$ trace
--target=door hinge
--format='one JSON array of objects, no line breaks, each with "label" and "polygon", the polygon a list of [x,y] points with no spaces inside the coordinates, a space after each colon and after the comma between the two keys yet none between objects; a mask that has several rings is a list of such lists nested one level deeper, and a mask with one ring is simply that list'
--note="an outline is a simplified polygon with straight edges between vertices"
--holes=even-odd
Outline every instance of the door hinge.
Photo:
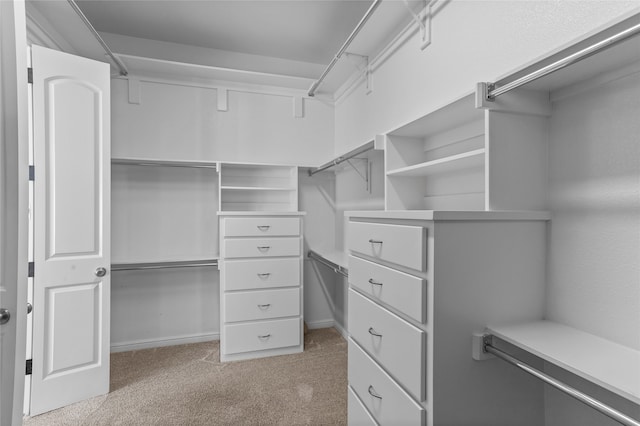
[{"label": "door hinge", "polygon": [[31,165],[29,165],[29,181],[34,181],[35,175],[35,166]]},{"label": "door hinge", "polygon": [[32,359],[28,359],[27,361],[26,359],[26,365],[25,374],[27,375],[31,375],[32,373]]},{"label": "door hinge", "polygon": [[29,67],[27,73],[28,82],[29,84],[33,84],[33,68]]},{"label": "door hinge", "polygon": [[28,276],[29,278],[34,277],[34,272],[35,266],[34,262],[29,262],[28,265]]}]

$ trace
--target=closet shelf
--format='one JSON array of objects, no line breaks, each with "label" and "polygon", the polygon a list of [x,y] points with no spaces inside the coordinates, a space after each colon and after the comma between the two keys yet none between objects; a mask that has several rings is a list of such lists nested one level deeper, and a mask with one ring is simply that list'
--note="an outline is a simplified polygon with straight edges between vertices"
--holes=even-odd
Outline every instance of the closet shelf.
[{"label": "closet shelf", "polygon": [[340,251],[320,252],[319,251],[309,250],[308,255],[309,258],[317,261],[325,266],[346,277],[348,277],[347,259],[346,253]]},{"label": "closet shelf", "polygon": [[132,76],[141,76],[164,79],[177,79],[195,83],[216,84],[223,82],[231,82],[245,84],[273,86],[301,90],[305,90],[312,84],[313,80],[309,78],[297,76],[235,69],[166,60],[125,54],[115,53],[124,63]]},{"label": "closet shelf", "polygon": [[458,154],[449,156],[435,160],[393,170],[387,171],[387,176],[394,177],[406,177],[427,176],[433,174],[450,172],[477,167],[482,167],[484,163],[485,148],[482,148]]},{"label": "closet shelf", "polygon": [[619,344],[585,332],[552,321],[540,321],[509,326],[491,326],[487,327],[488,332],[500,339],[527,351],[547,361],[596,384],[636,404],[640,404],[640,351]]},{"label": "closet shelf", "polygon": [[111,271],[117,271],[141,270],[162,269],[178,268],[199,267],[205,267],[218,266],[218,258],[212,258],[210,259],[187,260],[177,261],[140,262],[124,263],[117,263],[111,264]]},{"label": "closet shelf", "polygon": [[215,162],[184,160],[168,160],[148,158],[141,158],[127,157],[125,158],[111,158],[111,164],[127,165],[148,166],[173,167],[204,168],[217,169],[217,163]]}]

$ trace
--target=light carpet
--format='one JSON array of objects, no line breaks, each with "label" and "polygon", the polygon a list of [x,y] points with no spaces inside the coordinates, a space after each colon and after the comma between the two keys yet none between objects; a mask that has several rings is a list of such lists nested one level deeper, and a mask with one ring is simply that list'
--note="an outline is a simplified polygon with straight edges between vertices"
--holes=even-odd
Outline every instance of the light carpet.
[{"label": "light carpet", "polygon": [[333,425],[347,424],[347,343],[334,328],[309,330],[305,337],[305,351],[299,354],[225,363],[219,363],[219,341],[117,353],[111,354],[111,376],[110,393],[37,416],[25,418],[24,426],[101,425]]}]

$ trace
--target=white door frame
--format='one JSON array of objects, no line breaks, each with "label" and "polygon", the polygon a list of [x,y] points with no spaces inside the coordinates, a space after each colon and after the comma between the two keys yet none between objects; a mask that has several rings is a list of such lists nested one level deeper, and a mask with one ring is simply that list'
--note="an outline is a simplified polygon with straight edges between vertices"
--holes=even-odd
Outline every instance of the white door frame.
[{"label": "white door frame", "polygon": [[1,399],[0,412],[0,425],[22,425],[25,376],[25,366],[27,307],[28,218],[28,109],[27,86],[27,50],[25,4],[23,0],[2,0],[0,6],[0,204],[0,304],[11,311],[11,320],[2,327],[2,346],[0,356]]}]

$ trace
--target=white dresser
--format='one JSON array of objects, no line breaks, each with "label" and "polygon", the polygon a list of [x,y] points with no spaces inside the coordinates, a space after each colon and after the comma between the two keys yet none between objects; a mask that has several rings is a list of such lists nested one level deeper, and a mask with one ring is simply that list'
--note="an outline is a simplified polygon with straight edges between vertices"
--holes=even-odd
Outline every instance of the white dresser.
[{"label": "white dresser", "polygon": [[220,289],[221,311],[221,329],[220,360],[228,361],[302,352],[303,348],[302,225],[303,212],[268,213],[264,212],[240,212],[228,213],[220,212],[220,241],[221,255],[220,260],[221,280]]},{"label": "white dresser", "polygon": [[[533,379],[522,384],[525,389],[515,389],[510,377],[497,373],[495,363],[477,363],[471,359],[471,333],[483,331],[486,324],[523,321],[542,318],[544,312],[545,246],[547,213],[524,212],[364,211],[346,213],[348,219],[349,279],[348,326],[349,334],[348,379],[349,424],[416,425],[529,425],[522,413],[535,409],[529,396],[542,386]],[[491,381],[491,393],[485,390]]]}]

